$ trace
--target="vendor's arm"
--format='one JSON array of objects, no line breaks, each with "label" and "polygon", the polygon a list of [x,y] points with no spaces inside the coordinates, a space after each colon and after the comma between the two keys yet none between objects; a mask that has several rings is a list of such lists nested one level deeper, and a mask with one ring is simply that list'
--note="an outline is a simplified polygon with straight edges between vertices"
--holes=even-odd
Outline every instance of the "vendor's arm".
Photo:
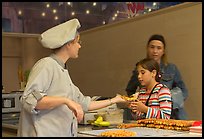
[{"label": "vendor's arm", "polygon": [[116,103],[123,102],[127,102],[123,99],[122,99],[120,95],[116,95],[116,97],[110,99],[104,100],[95,101],[91,101],[89,106],[88,109],[89,111],[98,109],[103,108]]},{"label": "vendor's arm", "polygon": [[80,105],[77,103],[69,99],[64,97],[50,96],[45,96],[43,97],[39,100],[38,101],[36,107],[34,108],[38,110],[47,109],[52,109],[61,105],[67,105],[68,108],[73,111],[73,112],[77,118],[78,121],[80,122],[83,118],[83,114],[84,114],[82,109],[81,105]]},{"label": "vendor's arm", "polygon": [[47,109],[52,109],[59,106],[63,104],[66,104],[68,100],[68,99],[64,97],[50,96],[45,96],[43,97],[39,100],[38,101],[36,107],[34,108],[40,110]]}]

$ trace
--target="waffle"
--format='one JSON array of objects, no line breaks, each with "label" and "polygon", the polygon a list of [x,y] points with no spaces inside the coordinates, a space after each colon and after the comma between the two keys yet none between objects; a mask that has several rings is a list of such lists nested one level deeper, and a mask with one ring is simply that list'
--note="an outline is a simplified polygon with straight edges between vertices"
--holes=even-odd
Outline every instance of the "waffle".
[{"label": "waffle", "polygon": [[127,137],[136,136],[136,132],[129,131],[120,129],[118,130],[112,130],[103,132],[98,136],[105,137]]}]

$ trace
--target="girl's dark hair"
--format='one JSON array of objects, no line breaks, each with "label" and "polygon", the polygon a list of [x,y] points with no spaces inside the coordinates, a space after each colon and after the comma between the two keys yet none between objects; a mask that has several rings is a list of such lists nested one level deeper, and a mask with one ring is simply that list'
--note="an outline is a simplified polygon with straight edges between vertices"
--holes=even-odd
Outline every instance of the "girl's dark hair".
[{"label": "girl's dark hair", "polygon": [[167,55],[166,46],[166,42],[163,36],[164,35],[157,34],[153,34],[155,35],[152,35],[149,39],[147,43],[147,48],[149,45],[149,43],[153,40],[157,40],[162,42],[164,46],[164,50],[165,50],[164,54],[161,58],[161,60],[166,66],[168,64]]},{"label": "girl's dark hair", "polygon": [[156,75],[155,79],[158,83],[159,82],[161,77],[160,73],[160,69],[159,65],[155,60],[147,58],[143,59],[136,64],[136,68],[138,68],[138,66],[140,66],[147,70],[149,70],[151,72],[154,70],[156,70]]}]

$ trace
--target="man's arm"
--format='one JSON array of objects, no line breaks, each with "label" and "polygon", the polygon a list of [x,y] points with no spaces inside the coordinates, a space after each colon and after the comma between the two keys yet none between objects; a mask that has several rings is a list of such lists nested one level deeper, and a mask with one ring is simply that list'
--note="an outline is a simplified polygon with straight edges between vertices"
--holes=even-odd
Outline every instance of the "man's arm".
[{"label": "man's arm", "polygon": [[137,77],[137,73],[136,70],[133,70],[132,75],[127,85],[126,90],[128,96],[130,96],[135,93],[137,88],[140,84]]}]

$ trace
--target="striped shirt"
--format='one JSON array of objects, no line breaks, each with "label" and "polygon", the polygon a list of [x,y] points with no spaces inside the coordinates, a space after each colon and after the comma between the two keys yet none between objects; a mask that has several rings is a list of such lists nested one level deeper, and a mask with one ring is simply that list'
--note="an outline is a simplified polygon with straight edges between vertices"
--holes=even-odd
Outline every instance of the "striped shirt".
[{"label": "striped shirt", "polygon": [[[148,104],[148,110],[145,118],[149,118],[166,119],[170,119],[172,106],[172,100],[170,91],[167,86],[166,86],[162,84],[158,84],[154,89],[150,97]],[[138,100],[144,103],[144,105],[149,97],[150,93],[147,93],[146,91],[146,87],[142,87],[139,92]],[[138,111],[138,112],[135,113],[137,117],[137,119],[141,119],[143,115],[145,114]]]}]

